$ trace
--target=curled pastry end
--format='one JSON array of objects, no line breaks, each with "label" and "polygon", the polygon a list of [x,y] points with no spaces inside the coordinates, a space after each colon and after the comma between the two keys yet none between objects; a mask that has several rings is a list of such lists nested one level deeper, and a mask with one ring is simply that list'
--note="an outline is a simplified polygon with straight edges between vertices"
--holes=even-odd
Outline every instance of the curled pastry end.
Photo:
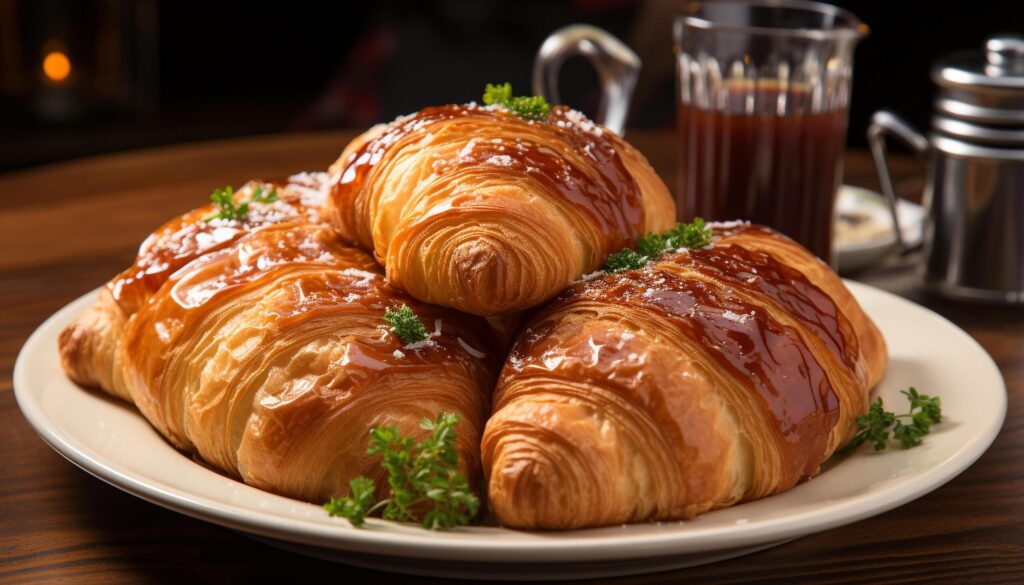
[{"label": "curled pastry end", "polygon": [[[561,403],[534,407],[531,418],[512,411],[519,408],[503,409],[500,420],[489,422],[482,445],[485,471],[489,471],[488,494],[490,507],[504,527],[536,530],[563,530],[610,524],[629,513],[621,509],[623,471],[621,457],[605,456],[605,449],[615,449],[615,442],[607,438],[609,427],[588,414],[585,407]],[[576,423],[565,424],[569,419]]]},{"label": "curled pastry end", "polygon": [[560,218],[544,219],[520,215],[512,210],[465,210],[460,215],[437,215],[403,227],[389,250],[386,262],[388,277],[415,297],[425,301],[451,307],[476,315],[489,316],[514,312],[542,303],[555,295],[572,281],[582,269],[578,243],[569,237],[569,229],[558,229]]},{"label": "curled pastry end", "polygon": [[101,389],[112,395],[127,401],[131,401],[123,381],[117,361],[119,356],[118,351],[124,320],[123,316],[110,300],[101,298],[61,332],[58,339],[58,350],[62,368],[70,379],[81,386]]},{"label": "curled pastry end", "polygon": [[89,331],[85,324],[80,319],[73,322],[60,332],[58,340],[58,346],[61,364],[64,371],[75,383],[88,387],[94,387],[99,384],[92,372],[89,356]]}]

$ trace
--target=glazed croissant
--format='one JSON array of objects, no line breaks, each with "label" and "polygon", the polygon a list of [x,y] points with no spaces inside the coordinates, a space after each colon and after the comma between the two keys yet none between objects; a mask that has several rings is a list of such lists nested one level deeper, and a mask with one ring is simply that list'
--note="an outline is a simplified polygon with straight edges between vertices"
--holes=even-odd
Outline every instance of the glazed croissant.
[{"label": "glazed croissant", "polygon": [[278,200],[260,205],[251,205],[242,219],[229,221],[224,220],[206,221],[217,212],[217,207],[212,203],[188,212],[162,225],[143,242],[133,265],[108,282],[101,291],[98,301],[62,332],[59,342],[63,369],[72,380],[84,386],[97,387],[124,400],[131,401],[124,383],[118,348],[124,325],[130,316],[143,306],[174,272],[203,255],[229,246],[247,233],[264,226],[287,221],[318,222],[324,199],[325,173],[300,173],[283,182],[250,182],[233,195],[238,204],[250,198],[257,187],[275,193]]},{"label": "glazed croissant", "polygon": [[432,107],[371,130],[352,142],[331,169],[332,184],[325,213],[345,239],[373,252],[386,269],[388,279],[421,300],[487,316],[530,308],[552,297],[582,275],[599,267],[608,255],[632,244],[636,237],[650,231],[660,232],[674,224],[674,204],[665,186],[641,154],[615,134],[588,121],[579,112],[556,106],[545,121],[529,121],[499,108],[468,105]]},{"label": "glazed croissant", "polygon": [[528,529],[567,529],[645,521],[682,519],[739,502],[781,492],[816,474],[822,462],[856,433],[855,417],[866,410],[870,388],[881,378],[888,357],[880,333],[832,271],[798,244],[764,227],[737,225],[715,227],[713,247],[666,253],[645,268],[584,279],[540,311],[520,334],[498,381],[491,418],[483,435],[482,456],[491,507],[503,525]]},{"label": "glazed croissant", "polygon": [[[451,411],[460,417],[457,449],[462,469],[472,477],[479,475],[479,444],[497,359],[484,320],[418,302],[387,284],[381,270],[366,252],[343,245],[332,227],[302,217],[246,229],[231,243],[201,254],[168,276],[133,314],[123,316],[119,334],[112,334],[118,323],[85,315],[60,342],[68,372],[89,372],[79,361],[104,362],[113,373],[111,390],[131,400],[160,433],[179,449],[197,453],[207,463],[258,488],[316,503],[348,491],[347,482],[360,474],[381,482],[382,472],[376,458],[365,455],[371,427],[396,426],[407,436],[421,437],[420,419]],[[426,341],[407,346],[384,327],[385,311],[407,303],[432,332]],[[224,228],[243,229],[234,222],[217,221]]]}]

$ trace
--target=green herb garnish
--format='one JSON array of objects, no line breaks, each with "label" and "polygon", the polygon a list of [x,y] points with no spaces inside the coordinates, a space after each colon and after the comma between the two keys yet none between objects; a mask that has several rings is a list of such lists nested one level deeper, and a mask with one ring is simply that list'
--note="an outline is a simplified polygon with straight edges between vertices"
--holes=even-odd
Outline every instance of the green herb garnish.
[{"label": "green herb garnish", "polygon": [[406,344],[419,342],[427,339],[427,333],[425,327],[413,311],[407,305],[403,305],[397,310],[388,310],[385,314],[384,319],[390,326],[390,331],[393,333]]},{"label": "green herb garnish", "polygon": [[615,253],[608,257],[603,268],[609,272],[619,272],[643,267],[649,259],[649,256],[642,255],[631,249],[625,248],[619,252]]},{"label": "green herb garnish", "polygon": [[279,199],[275,188],[265,195],[263,185],[256,187],[248,201],[236,205],[234,201],[234,192],[230,185],[223,189],[216,189],[210,196],[210,200],[219,208],[216,212],[204,218],[205,221],[211,221],[215,219],[223,219],[241,221],[247,218],[250,202],[265,204]]},{"label": "green herb garnish", "polygon": [[483,102],[487,105],[498,105],[506,108],[522,118],[533,120],[542,120],[548,118],[550,107],[544,98],[539,96],[523,96],[513,97],[511,84],[507,83],[501,84],[487,84],[483,97]]},{"label": "green herb garnish", "polygon": [[419,521],[425,529],[448,530],[460,525],[466,525],[479,509],[479,499],[470,491],[467,477],[457,471],[458,454],[455,448],[456,436],[454,428],[459,419],[455,413],[440,413],[435,420],[425,419],[421,420],[421,428],[434,432],[431,436],[414,446],[411,437],[402,437],[397,427],[373,428],[370,433],[371,443],[366,454],[381,456],[380,464],[387,473],[390,497],[374,502],[374,483],[361,475],[350,482],[351,495],[332,499],[322,507],[331,515],[345,517],[356,527],[363,526],[366,517],[382,509],[382,518],[398,521]]},{"label": "green herb garnish", "polygon": [[610,256],[606,261],[603,268],[608,271],[615,272],[643,267],[648,261],[656,258],[664,251],[668,249],[693,248],[701,248],[710,245],[712,240],[712,232],[706,225],[702,218],[698,217],[689,223],[680,223],[662,234],[657,234],[650,232],[638,238],[634,250],[626,248]]},{"label": "green herb garnish", "polygon": [[840,449],[839,453],[849,453],[868,441],[872,442],[875,451],[885,450],[889,443],[891,430],[892,437],[900,443],[901,448],[907,449],[920,445],[924,436],[929,433],[932,425],[941,422],[941,401],[939,397],[933,397],[918,393],[914,387],[901,391],[907,398],[911,406],[907,413],[897,415],[884,409],[883,402],[880,397],[870,405],[868,413],[857,417],[858,433],[848,444]]},{"label": "green herb garnish", "polygon": [[712,231],[706,225],[703,219],[699,217],[695,217],[691,223],[677,223],[677,225],[663,234],[667,247],[672,249],[687,248],[702,248],[711,244],[712,240]]},{"label": "green herb garnish", "polygon": [[666,249],[666,242],[664,237],[659,234],[649,232],[637,239],[635,247],[637,253],[648,258],[655,258]]},{"label": "green herb garnish", "polygon": [[375,489],[373,481],[363,475],[352,479],[349,483],[351,495],[340,498],[332,498],[323,506],[330,516],[339,516],[348,519],[350,523],[357,527],[364,525],[365,517],[373,506]]},{"label": "green herb garnish", "polygon": [[507,82],[502,84],[486,84],[483,99],[485,104],[490,105],[494,104],[503,105],[507,104],[512,98],[512,91],[511,84]]},{"label": "green herb garnish", "polygon": [[276,189],[271,189],[271,191],[264,196],[264,190],[263,185],[256,187],[249,201],[264,204],[279,200]]}]

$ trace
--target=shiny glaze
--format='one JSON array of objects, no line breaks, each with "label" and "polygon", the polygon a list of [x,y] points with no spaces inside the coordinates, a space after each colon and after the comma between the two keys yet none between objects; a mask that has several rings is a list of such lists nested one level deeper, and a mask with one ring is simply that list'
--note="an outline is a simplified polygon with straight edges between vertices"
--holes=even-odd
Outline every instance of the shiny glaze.
[{"label": "shiny glaze", "polygon": [[215,302],[237,289],[264,277],[277,269],[294,269],[311,265],[321,265],[325,267],[347,266],[344,272],[354,274],[361,281],[369,282],[380,278],[380,269],[363,254],[341,244],[330,227],[320,224],[301,225],[291,224],[280,224],[266,227],[258,237],[245,237],[228,249],[207,253],[181,274],[171,278],[167,294],[181,307],[187,309],[200,309],[206,304]]},{"label": "shiny glaze", "polygon": [[[438,161],[433,170],[440,176],[472,169],[500,168],[507,172],[526,174],[560,196],[596,222],[601,232],[609,236],[609,252],[631,244],[644,222],[642,196],[636,183],[626,168],[617,151],[625,146],[618,137],[585,119],[581,114],[563,106],[555,106],[546,121],[529,121],[495,107],[485,107],[470,104],[431,107],[397,120],[352,153],[338,177],[331,194],[335,206],[343,213],[353,213],[355,199],[380,161],[386,159],[391,149],[400,148],[430,133],[435,125],[447,123],[490,121],[524,128],[523,139],[510,140],[483,136],[470,142],[459,157],[450,161]],[[571,152],[593,159],[596,175],[579,168],[563,155]],[[555,143],[562,153],[548,145],[535,143],[527,137],[539,131],[547,132],[558,139]]]},{"label": "shiny glaze", "polygon": [[[281,328],[296,320],[313,318],[325,311],[373,312],[363,338],[345,365],[377,370],[414,365],[435,365],[481,353],[489,363],[498,357],[488,350],[491,345],[486,324],[481,320],[438,307],[420,303],[386,283],[380,267],[366,253],[342,244],[333,229],[323,224],[284,223],[265,227],[244,237],[227,249],[208,253],[171,278],[130,326],[134,330],[130,340],[148,340],[164,347],[149,347],[141,354],[161,355],[163,350],[179,344],[181,337],[193,334],[210,312],[254,288],[269,286],[268,292],[280,293],[280,302],[274,305],[273,318]],[[403,304],[411,306],[427,327],[430,337],[401,358],[393,353],[406,346],[388,331],[383,320],[385,311]]]},{"label": "shiny glaze", "polygon": [[[709,277],[734,287],[765,296],[796,317],[821,339],[838,361],[851,371],[858,369],[859,349],[856,334],[851,324],[830,296],[809,281],[803,273],[779,261],[772,255],[761,251],[753,251],[732,243],[720,243],[709,249],[693,250],[668,256],[665,260],[694,269]],[[738,235],[752,232],[778,234],[761,226],[747,224],[721,230],[721,234]]]},{"label": "shiny glaze", "polygon": [[[262,351],[243,350],[246,359],[233,370],[240,381],[266,367],[263,361],[283,349],[318,339],[336,339],[345,349],[329,388],[317,386],[306,389],[321,397],[315,401],[301,392],[289,392],[290,398],[261,403],[266,415],[289,417],[293,408],[310,416],[327,416],[305,408],[330,395],[341,406],[367,388],[409,383],[430,387],[431,379],[463,379],[469,388],[489,388],[499,359],[485,323],[451,310],[420,303],[386,283],[380,268],[367,253],[342,245],[332,227],[325,224],[286,222],[260,228],[227,248],[209,253],[180,270],[129,320],[124,339],[126,373],[135,405],[180,449],[195,449],[185,428],[189,423],[179,415],[203,383],[188,373],[195,361],[221,343],[215,335],[233,335],[231,328],[222,331],[224,316],[244,313],[245,326],[253,328],[252,341],[261,343]],[[429,339],[414,345],[406,344],[389,332],[383,319],[386,309],[409,304],[427,327]],[[480,394],[473,408],[485,409],[487,394]],[[187,419],[201,415],[188,410]],[[456,391],[445,400],[462,395]]]},{"label": "shiny glaze", "polygon": [[[494,405],[495,412],[517,399],[516,393],[532,391],[532,383],[512,384],[526,380],[533,374],[544,380],[557,368],[559,378],[574,382],[559,387],[559,395],[570,395],[584,403],[593,401],[595,392],[588,385],[615,391],[636,401],[655,422],[657,429],[651,432],[648,440],[653,440],[661,434],[671,437],[667,449],[687,444],[680,428],[672,418],[670,400],[660,389],[659,378],[651,369],[652,359],[646,343],[633,335],[611,328],[588,331],[579,324],[565,324],[555,319],[543,319],[529,327],[515,344],[500,378]],[[608,408],[614,401],[599,402],[603,408]],[[641,425],[646,424],[642,416],[634,420]],[[616,413],[622,417],[628,410],[620,409]],[[517,388],[513,393],[507,390],[513,386]]]},{"label": "shiny glaze", "polygon": [[[417,302],[386,283],[380,267],[363,251],[342,245],[334,229],[325,224],[287,222],[256,229],[224,249],[210,252],[176,272],[127,323],[124,336],[124,365],[132,399],[138,408],[177,448],[192,451],[247,483],[288,496],[319,502],[339,493],[353,476],[377,472],[376,461],[364,454],[369,426],[393,422],[416,434],[419,418],[450,410],[465,419],[458,449],[469,473],[475,477],[479,468],[476,445],[498,362],[485,321]],[[408,345],[387,330],[385,311],[407,303],[427,326],[428,340]],[[319,366],[310,366],[311,354],[324,357]],[[283,374],[284,384],[267,381]]]},{"label": "shiny glaze", "polygon": [[[107,288],[118,305],[127,316],[133,313],[176,271],[193,260],[207,253],[224,248],[246,234],[263,226],[289,221],[317,221],[324,198],[322,186],[327,177],[322,173],[303,173],[291,177],[286,181],[261,181],[265,189],[277,189],[279,200],[268,204],[250,204],[248,217],[241,221],[221,219],[205,221],[217,208],[210,204],[191,211],[168,222],[156,230],[144,241],[132,266],[107,283]],[[249,199],[254,183],[236,192],[236,201],[240,202]]]},{"label": "shiny glaze", "polygon": [[[526,374],[536,362],[558,363],[558,371],[572,371],[574,358],[559,352],[557,339],[549,343],[542,342],[549,316],[574,310],[591,311],[609,303],[648,310],[651,319],[669,324],[757,397],[769,421],[774,421],[783,459],[782,487],[789,487],[813,475],[824,458],[829,436],[839,417],[839,400],[828,376],[796,330],[779,322],[760,304],[752,303],[731,292],[736,287],[782,306],[800,319],[801,324],[820,336],[842,364],[856,363],[857,350],[845,319],[832,302],[826,302],[823,293],[767,255],[752,253],[734,244],[668,254],[643,269],[614,274],[602,274],[576,284],[533,319],[540,327],[524,329],[507,363],[501,379]],[[724,286],[715,286],[685,273],[692,269]],[[757,278],[749,283],[742,278],[753,271],[758,269]],[[656,411],[659,403],[652,401],[649,408]],[[538,343],[548,349],[538,353]],[[588,370],[598,366],[584,364]]]}]

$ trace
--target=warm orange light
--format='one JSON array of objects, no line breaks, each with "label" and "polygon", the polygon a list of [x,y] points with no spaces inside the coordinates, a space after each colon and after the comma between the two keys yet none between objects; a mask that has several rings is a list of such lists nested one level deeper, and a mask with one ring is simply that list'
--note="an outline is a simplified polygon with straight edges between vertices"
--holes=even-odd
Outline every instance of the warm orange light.
[{"label": "warm orange light", "polygon": [[46,76],[54,82],[62,82],[70,75],[71,69],[71,63],[67,55],[60,51],[51,51],[45,55],[43,62],[43,70]]}]

